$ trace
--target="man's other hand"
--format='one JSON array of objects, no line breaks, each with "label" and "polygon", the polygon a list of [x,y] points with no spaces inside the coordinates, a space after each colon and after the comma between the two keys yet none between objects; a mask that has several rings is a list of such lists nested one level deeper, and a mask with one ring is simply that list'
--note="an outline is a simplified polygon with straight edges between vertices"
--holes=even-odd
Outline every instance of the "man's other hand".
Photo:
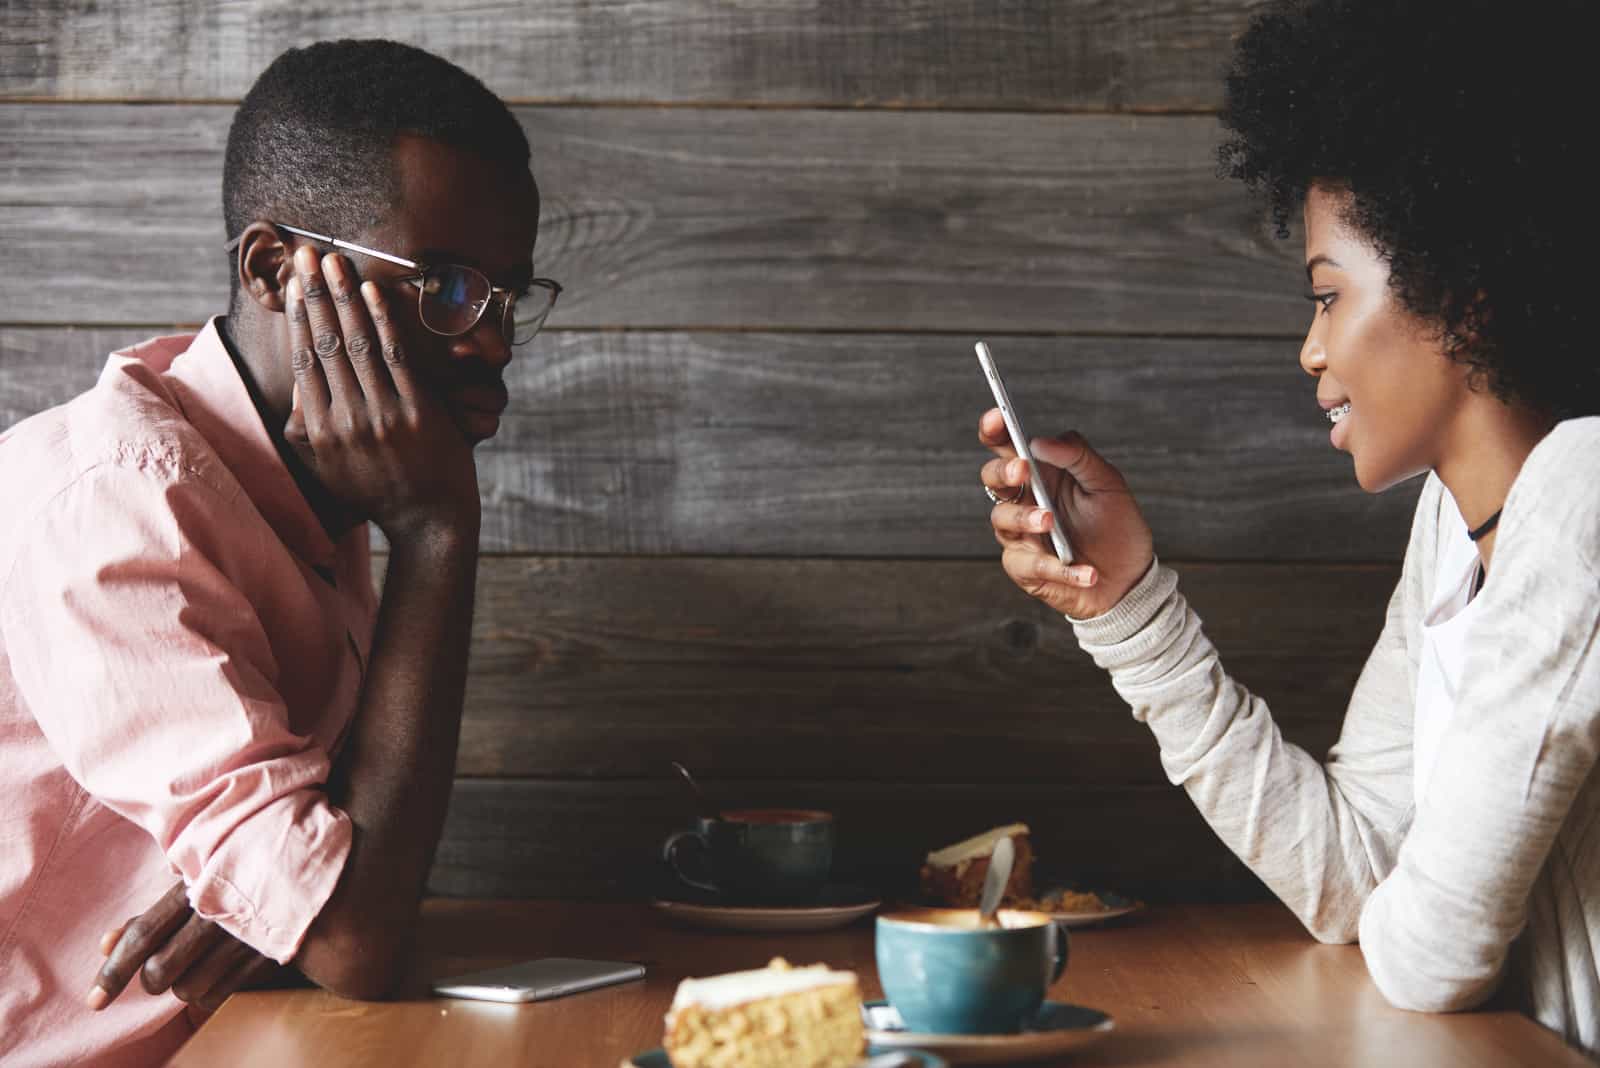
[{"label": "man's other hand", "polygon": [[87,1005],[98,1012],[118,996],[137,973],[145,990],[154,996],[170,989],[182,1002],[206,1012],[214,1012],[232,993],[256,984],[277,973],[282,967],[216,925],[194,914],[188,904],[185,885],[180,881],[150,909],[103,936],[100,948],[107,958],[87,996]]}]

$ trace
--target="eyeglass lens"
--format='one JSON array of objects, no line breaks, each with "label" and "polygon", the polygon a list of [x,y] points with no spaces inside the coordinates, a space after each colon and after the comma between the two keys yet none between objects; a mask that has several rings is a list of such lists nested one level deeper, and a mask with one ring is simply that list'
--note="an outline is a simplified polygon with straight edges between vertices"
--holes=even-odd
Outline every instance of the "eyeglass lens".
[{"label": "eyeglass lens", "polygon": [[[420,305],[421,320],[430,329],[442,334],[452,336],[464,333],[475,326],[493,295],[490,280],[477,270],[461,265],[445,264],[428,268],[424,276]],[[506,296],[506,306],[501,310],[503,335],[515,345],[529,342],[543,324],[553,306],[555,291],[536,283],[526,294]]]}]

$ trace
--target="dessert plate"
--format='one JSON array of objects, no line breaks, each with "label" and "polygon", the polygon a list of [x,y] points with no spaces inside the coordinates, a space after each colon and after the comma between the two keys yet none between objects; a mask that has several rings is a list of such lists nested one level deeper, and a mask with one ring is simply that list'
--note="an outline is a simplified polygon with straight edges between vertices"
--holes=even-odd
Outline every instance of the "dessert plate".
[{"label": "dessert plate", "polygon": [[703,928],[752,932],[794,932],[824,930],[841,927],[871,913],[882,905],[881,897],[866,888],[841,884],[830,884],[824,890],[817,904],[809,906],[751,906],[720,903],[709,895],[684,894],[658,897],[650,903],[658,912],[676,921]]},{"label": "dessert plate", "polygon": [[947,1059],[952,1065],[1009,1063],[1034,1060],[1075,1051],[1098,1041],[1114,1029],[1112,1017],[1100,1011],[1060,1002],[1044,1002],[1034,1020],[1023,1030],[1015,1034],[982,1035],[913,1033],[905,1030],[898,1013],[886,1001],[866,1002],[862,1012],[873,1048],[906,1047],[929,1050]]},{"label": "dessert plate", "polygon": [[[875,1045],[868,1048],[867,1057],[872,1057],[894,1053],[904,1054],[913,1059],[903,1068],[949,1068],[948,1062],[940,1056],[925,1050],[903,1047],[889,1048]],[[637,1055],[621,1064],[620,1068],[672,1068],[671,1062],[664,1050],[658,1048]],[[863,1061],[860,1068],[866,1068],[868,1061]]]},{"label": "dessert plate", "polygon": [[1049,915],[1063,926],[1070,928],[1086,927],[1141,911],[1145,906],[1142,902],[1111,891],[1093,891],[1094,896],[1100,901],[1102,907],[1097,909],[1074,908],[1070,909],[1040,907],[1039,911]]}]

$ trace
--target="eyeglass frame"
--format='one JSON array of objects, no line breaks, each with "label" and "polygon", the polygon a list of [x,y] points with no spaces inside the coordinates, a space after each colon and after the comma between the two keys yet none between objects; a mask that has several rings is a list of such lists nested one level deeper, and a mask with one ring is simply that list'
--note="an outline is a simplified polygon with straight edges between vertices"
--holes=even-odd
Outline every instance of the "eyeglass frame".
[{"label": "eyeglass frame", "polygon": [[[424,327],[438,336],[451,337],[463,336],[478,326],[492,301],[497,297],[501,304],[501,334],[508,344],[519,344],[514,339],[515,320],[512,312],[522,295],[504,287],[495,286],[489,278],[476,268],[463,264],[424,264],[378,250],[283,223],[267,221],[276,229],[346,250],[370,256],[419,272],[415,275],[402,277],[395,280],[413,284],[418,290],[418,318]],[[422,302],[427,294],[423,284],[428,268],[451,266],[475,272],[489,282],[489,297],[479,309],[472,323],[455,333],[441,331],[428,324],[422,312]],[[527,284],[529,288],[537,287],[551,290],[550,307],[545,313],[545,319],[565,287],[551,278],[533,277]],[[237,249],[243,238],[242,234],[225,242],[224,250],[231,253]],[[520,344],[527,344],[543,329],[544,322],[542,318],[539,326],[528,339]],[[507,331],[508,319],[512,330]]]}]

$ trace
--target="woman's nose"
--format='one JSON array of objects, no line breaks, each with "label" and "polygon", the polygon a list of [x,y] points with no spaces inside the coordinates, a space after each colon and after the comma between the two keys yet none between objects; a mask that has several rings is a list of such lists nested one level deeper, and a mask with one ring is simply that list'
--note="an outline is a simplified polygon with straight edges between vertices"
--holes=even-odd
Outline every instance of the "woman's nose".
[{"label": "woman's nose", "polygon": [[1327,356],[1321,332],[1317,325],[1318,319],[1314,319],[1301,348],[1300,355],[1300,364],[1306,373],[1315,377],[1319,376],[1326,370]]}]

